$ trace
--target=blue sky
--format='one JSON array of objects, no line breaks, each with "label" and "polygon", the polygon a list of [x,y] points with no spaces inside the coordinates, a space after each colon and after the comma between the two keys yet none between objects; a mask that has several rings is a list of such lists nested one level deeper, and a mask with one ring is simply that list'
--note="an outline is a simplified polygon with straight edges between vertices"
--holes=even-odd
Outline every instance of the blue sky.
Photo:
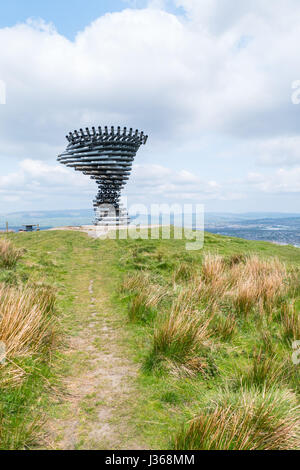
[{"label": "blue sky", "polygon": [[[41,18],[48,23],[53,23],[59,33],[63,34],[70,39],[74,39],[78,31],[82,30],[94,20],[99,17],[107,13],[119,12],[127,8],[134,8],[141,9],[147,7],[147,0],[90,0],[86,1],[80,0],[24,0],[11,0],[8,2],[1,2],[0,13],[0,28],[13,26],[17,23],[26,22],[28,18]],[[166,2],[166,10],[171,12],[184,14],[184,10],[175,6],[172,2]]]},{"label": "blue sky", "polygon": [[27,18],[42,18],[47,22],[53,23],[56,27],[58,32],[66,36],[71,39],[75,38],[76,33],[97,18],[108,12],[115,12],[123,10],[126,5],[125,1],[103,0],[91,0],[87,2],[80,0],[53,0],[49,1],[31,0],[11,0],[8,2],[1,2],[0,13],[0,27],[10,27],[18,23],[26,22]]},{"label": "blue sky", "polygon": [[148,142],[138,153],[131,178],[125,192],[130,202],[147,203],[203,203],[208,211],[244,212],[261,210],[268,211],[299,212],[300,180],[300,64],[298,57],[300,3],[296,0],[250,0],[238,3],[233,0],[178,0],[60,1],[13,0],[0,4],[0,103],[5,84],[6,104],[0,104],[0,212],[37,209],[88,208],[96,191],[95,183],[84,176],[58,165],[55,157],[66,146],[65,133],[87,125],[124,125],[140,128],[150,135]]}]

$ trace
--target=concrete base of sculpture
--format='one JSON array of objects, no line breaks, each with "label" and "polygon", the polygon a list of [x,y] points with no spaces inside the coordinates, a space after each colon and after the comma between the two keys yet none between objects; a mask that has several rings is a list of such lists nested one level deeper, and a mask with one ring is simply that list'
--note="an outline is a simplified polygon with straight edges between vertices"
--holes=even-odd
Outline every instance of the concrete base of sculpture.
[{"label": "concrete base of sculpture", "polygon": [[130,221],[130,218],[126,209],[121,205],[117,207],[117,208],[111,205],[107,204],[102,204],[95,207],[95,219],[94,224],[97,226],[110,226],[129,225]]}]

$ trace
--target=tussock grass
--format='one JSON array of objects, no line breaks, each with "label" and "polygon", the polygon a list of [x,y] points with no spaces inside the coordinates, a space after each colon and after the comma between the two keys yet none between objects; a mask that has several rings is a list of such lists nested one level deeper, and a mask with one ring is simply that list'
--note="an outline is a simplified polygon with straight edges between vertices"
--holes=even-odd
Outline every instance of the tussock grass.
[{"label": "tussock grass", "polygon": [[175,283],[183,281],[188,281],[194,277],[196,272],[196,269],[194,265],[190,263],[185,262],[181,262],[175,269],[173,275],[173,282]]},{"label": "tussock grass", "polygon": [[220,399],[211,407],[202,411],[183,429],[179,432],[174,441],[174,449],[179,450],[286,450],[300,448],[299,425],[300,415],[295,396],[290,392],[286,390],[261,391],[254,389],[244,391],[238,395],[230,394]]},{"label": "tussock grass", "polygon": [[133,275],[128,275],[124,280],[121,288],[122,292],[129,293],[130,297],[128,304],[128,316],[130,321],[135,322],[139,322],[139,321],[147,323],[155,318],[157,308],[168,293],[166,288],[157,284],[153,284],[148,273],[140,272]]},{"label": "tussock grass", "polygon": [[202,277],[205,283],[203,290],[208,292],[211,298],[217,301],[221,298],[231,300],[233,306],[237,312],[247,315],[255,308],[259,311],[269,311],[288,293],[289,287],[289,279],[285,265],[275,258],[270,260],[263,260],[255,255],[241,257],[237,256],[231,257],[227,263],[225,258],[219,255],[208,254],[204,256],[202,267]]},{"label": "tussock grass", "polygon": [[276,258],[268,261],[259,259],[259,257],[255,256],[248,257],[245,263],[236,265],[230,270],[230,280],[232,284],[232,291],[228,294],[232,295],[234,303],[238,311],[247,314],[255,307],[264,308],[269,312],[283,296],[287,294],[288,290],[287,273],[285,265],[279,262]]},{"label": "tussock grass", "polygon": [[272,355],[274,352],[274,341],[270,332],[267,328],[267,325],[260,333],[261,347],[263,352],[268,353],[266,354]]},{"label": "tussock grass", "polygon": [[288,385],[291,373],[291,366],[290,368],[291,361],[283,361],[275,355],[267,355],[261,351],[254,352],[253,357],[248,366],[243,370],[238,370],[235,378],[233,382],[233,388],[235,389],[242,388],[249,389],[254,386],[263,389],[268,389],[281,385]]},{"label": "tussock grass", "polygon": [[[40,417],[36,415],[32,416],[32,410],[28,410],[28,415],[23,411],[25,410],[16,409],[12,397],[8,395],[8,399],[12,400],[8,404],[5,410],[0,410],[0,450],[10,450],[29,449],[38,443],[41,432],[41,426]],[[19,389],[16,401],[21,408],[24,401],[25,403],[28,393],[28,383],[26,386]],[[24,418],[21,422],[18,418],[18,412],[22,412],[25,414]],[[11,417],[7,415],[7,413],[12,413],[16,416]],[[37,401],[40,397],[34,395],[34,399]],[[35,405],[33,401],[31,405],[33,409]]]},{"label": "tussock grass", "polygon": [[181,310],[176,303],[169,314],[157,324],[153,337],[153,347],[146,363],[146,368],[154,368],[164,362],[168,364],[170,369],[174,372],[181,372],[189,374],[193,374],[200,373],[204,375],[210,372],[212,365],[208,355],[209,347],[209,338],[208,321],[203,320],[199,314],[187,308]]},{"label": "tussock grass", "polygon": [[148,286],[147,291],[138,293],[133,296],[128,305],[128,312],[129,320],[135,322],[139,321],[146,322],[153,320],[156,314],[156,309],[160,302],[164,298],[165,292],[161,289],[152,288]]},{"label": "tussock grass", "polygon": [[243,253],[235,253],[237,254],[233,254],[226,258],[225,259],[226,264],[230,265],[228,266],[231,267],[241,263],[245,263],[247,259],[247,256]]},{"label": "tussock grass", "polygon": [[202,266],[202,274],[203,278],[207,284],[213,284],[219,279],[224,279],[225,270],[226,266],[223,257],[219,255],[216,255],[209,253],[204,256]]},{"label": "tussock grass", "polygon": [[0,449],[22,449],[33,444],[41,424],[41,417],[38,413],[39,405],[44,396],[45,386],[50,384],[52,352],[57,344],[58,338],[58,326],[55,313],[56,292],[53,288],[46,284],[41,283],[41,274],[38,281],[34,281],[35,277],[26,272],[27,266],[18,262],[26,250],[17,248],[8,240],[0,240],[0,267],[2,283],[0,283],[0,342],[1,346],[0,379]]},{"label": "tussock grass", "polygon": [[237,330],[237,319],[233,313],[229,313],[227,314],[222,312],[214,311],[212,315],[209,323],[209,327],[212,332],[215,336],[220,338],[224,341],[228,341],[236,334]]},{"label": "tussock grass", "polygon": [[2,267],[6,268],[10,268],[14,267],[19,259],[23,256],[25,250],[17,248],[12,244],[10,240],[2,239],[0,239],[0,268]]},{"label": "tussock grass", "polygon": [[186,284],[177,292],[177,300],[181,305],[201,309],[206,312],[207,316],[210,320],[210,327],[213,333],[227,342],[237,331],[237,314],[247,318],[251,314],[263,317],[273,315],[280,304],[288,294],[290,287],[294,282],[287,272],[286,266],[277,259],[263,260],[256,255],[234,255],[228,258],[209,253],[204,255],[201,268],[201,275],[196,271]]},{"label": "tussock grass", "polygon": [[299,312],[296,307],[294,301],[289,301],[282,305],[281,319],[283,332],[283,339],[289,343],[296,340],[300,339],[300,317]]},{"label": "tussock grass", "polygon": [[147,289],[148,286],[151,281],[151,279],[149,273],[146,273],[142,271],[132,274],[126,276],[122,283],[121,288],[121,292],[140,292],[143,290]]},{"label": "tussock grass", "polygon": [[294,266],[290,269],[289,274],[289,287],[290,285],[289,292],[290,296],[295,298],[300,296],[300,268],[296,266]]},{"label": "tussock grass", "polygon": [[6,287],[2,285],[0,288],[0,340],[5,344],[6,350],[6,365],[0,365],[0,385],[8,385],[12,386],[18,383],[24,374],[24,370],[14,362],[23,358],[32,358],[36,353],[43,354],[51,350],[56,340],[56,326],[53,314],[55,299],[55,292],[50,288],[38,288],[34,289],[29,287],[23,288]]},{"label": "tussock grass", "polygon": [[262,314],[271,312],[288,293],[291,286],[294,282],[287,272],[285,265],[275,258],[267,261],[260,259],[257,255],[242,256],[235,255],[228,259],[219,255],[209,253],[204,255],[201,268],[201,277],[196,271],[191,277],[187,287],[181,291],[181,300],[189,299],[189,302],[201,304],[206,307],[219,305],[221,311],[224,304],[231,305],[232,312],[236,311],[238,313],[247,316],[252,312],[256,311]]},{"label": "tussock grass", "polygon": [[[226,265],[225,261],[223,257],[219,255],[214,255],[209,253],[204,256],[201,269],[202,278],[204,283],[199,282],[199,290],[198,295],[206,299],[211,299],[210,301],[223,296],[227,288],[228,281],[227,276]],[[197,282],[197,278],[195,281]]]}]

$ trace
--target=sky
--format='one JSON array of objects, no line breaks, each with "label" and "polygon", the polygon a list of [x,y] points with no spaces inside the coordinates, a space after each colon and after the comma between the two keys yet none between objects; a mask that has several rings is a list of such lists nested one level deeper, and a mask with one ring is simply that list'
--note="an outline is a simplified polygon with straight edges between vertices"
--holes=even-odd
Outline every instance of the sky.
[{"label": "sky", "polygon": [[149,135],[148,143],[138,151],[130,179],[124,191],[129,203],[204,204],[206,211],[223,212],[238,212],[267,211],[300,213],[300,59],[299,54],[300,32],[300,0],[170,0],[69,0],[52,1],[26,0],[11,0],[0,5],[0,214],[29,210],[90,209],[97,185],[86,176],[60,165],[55,159],[66,147],[65,135],[70,131],[86,126],[111,125],[137,128]]}]

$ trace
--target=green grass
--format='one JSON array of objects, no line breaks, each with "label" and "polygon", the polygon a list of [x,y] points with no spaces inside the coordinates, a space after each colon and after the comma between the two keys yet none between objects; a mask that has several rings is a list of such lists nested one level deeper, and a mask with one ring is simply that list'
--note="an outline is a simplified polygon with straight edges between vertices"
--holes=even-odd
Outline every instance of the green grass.
[{"label": "green grass", "polygon": [[[180,340],[180,348],[186,342],[179,358],[177,349],[164,349],[166,344],[155,342],[155,332],[163,320],[169,316],[173,302],[188,288],[195,273],[200,272],[204,253],[213,253],[225,256],[229,265],[243,261],[244,256],[255,254],[265,259],[277,258],[291,269],[300,267],[300,249],[209,234],[205,234],[204,250],[186,252],[184,240],[94,240],[81,233],[55,231],[48,232],[13,234],[8,236],[16,246],[27,251],[13,269],[0,269],[0,282],[12,284],[29,282],[44,282],[56,288],[58,294],[57,309],[64,335],[76,336],[87,320],[86,313],[87,294],[81,286],[90,279],[101,275],[102,285],[110,299],[109,315],[123,325],[122,346],[125,354],[140,366],[136,386],[136,392],[128,402],[136,432],[153,449],[194,447],[187,443],[189,421],[209,409],[214,413],[214,404],[219,401],[224,408],[224,392],[229,393],[232,406],[238,406],[234,398],[243,390],[247,395],[255,384],[256,401],[260,403],[262,390],[275,385],[283,403],[286,388],[290,389],[292,404],[299,396],[299,368],[291,363],[291,341],[293,326],[281,322],[283,305],[290,297],[281,300],[274,308],[271,322],[261,318],[254,309],[247,317],[234,312],[234,329],[230,320],[231,305],[223,304],[213,321],[209,324],[210,336],[209,343],[200,348],[188,335]],[[52,413],[53,386],[62,376],[75,374],[83,361],[82,357],[67,357],[58,350],[47,365],[42,358],[27,367],[32,371],[21,387],[0,395],[0,416],[4,417],[4,438],[2,435],[2,448],[26,448],[37,444],[38,424],[37,414]],[[153,289],[168,292],[149,306],[140,291],[139,300],[134,290],[120,288],[129,274],[133,276],[139,273],[146,274]],[[181,365],[193,357],[187,353],[186,344],[190,350],[208,363],[210,373],[203,373],[198,363],[198,372],[192,374]],[[201,299],[197,308],[207,320],[207,300]],[[298,315],[300,303],[298,288],[293,294]],[[93,409],[88,399],[83,406],[92,417]],[[278,424],[285,409],[285,403],[278,413]],[[276,366],[268,364],[269,358],[275,356]],[[287,374],[280,373],[281,365],[286,365]],[[260,363],[255,362],[260,353]]]}]

